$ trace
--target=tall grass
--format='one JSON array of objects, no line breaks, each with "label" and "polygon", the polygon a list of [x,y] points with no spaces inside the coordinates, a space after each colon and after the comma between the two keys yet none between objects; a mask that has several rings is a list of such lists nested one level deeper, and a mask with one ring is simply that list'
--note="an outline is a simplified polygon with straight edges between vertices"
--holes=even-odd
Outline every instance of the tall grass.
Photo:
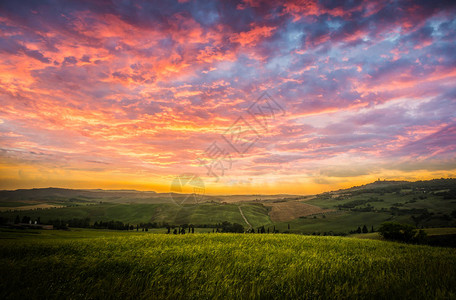
[{"label": "tall grass", "polygon": [[398,244],[380,241],[333,237],[310,237],[294,235],[205,234],[180,236],[172,235],[111,235],[107,237],[70,239],[72,238],[0,240],[1,299],[47,298],[52,299],[72,298],[135,299],[344,299],[362,298],[383,299],[407,299],[456,298],[456,252],[452,249]]}]

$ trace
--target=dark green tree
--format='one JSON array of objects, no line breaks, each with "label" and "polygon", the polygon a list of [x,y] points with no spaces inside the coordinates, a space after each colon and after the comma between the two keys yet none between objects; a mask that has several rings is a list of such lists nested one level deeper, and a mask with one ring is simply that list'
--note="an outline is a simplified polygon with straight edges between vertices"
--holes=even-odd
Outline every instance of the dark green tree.
[{"label": "dark green tree", "polygon": [[363,234],[364,233],[368,233],[368,229],[366,225],[364,225],[362,229]]},{"label": "dark green tree", "polygon": [[419,244],[426,244],[428,241],[426,232],[424,230],[420,229],[416,235],[416,236],[413,237],[412,242]]},{"label": "dark green tree", "polygon": [[456,218],[456,210],[453,210],[451,214],[452,217],[455,218]]},{"label": "dark green tree", "polygon": [[378,230],[382,236],[386,239],[407,242],[411,242],[415,235],[416,234],[416,230],[414,226],[407,224],[403,224],[392,222],[384,222]]}]

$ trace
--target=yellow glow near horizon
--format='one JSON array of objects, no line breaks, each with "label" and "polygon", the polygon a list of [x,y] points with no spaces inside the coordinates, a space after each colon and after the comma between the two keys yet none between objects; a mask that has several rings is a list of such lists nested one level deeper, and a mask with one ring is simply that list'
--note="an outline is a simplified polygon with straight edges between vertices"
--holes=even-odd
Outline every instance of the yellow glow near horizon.
[{"label": "yellow glow near horizon", "polygon": [[[105,171],[101,172],[74,170],[67,170],[38,167],[31,165],[10,165],[0,164],[0,189],[20,189],[53,187],[77,189],[133,189],[141,191],[153,191],[161,193],[169,192],[174,176],[151,176],[116,173]],[[379,178],[383,180],[400,180],[413,181],[455,177],[456,169],[447,171],[415,171],[411,172],[397,171],[383,171],[374,174],[352,177],[338,177],[324,178],[325,183],[315,183],[312,178],[299,181],[294,180],[287,182],[282,180],[278,183],[265,181],[257,182],[251,180],[248,184],[242,183],[231,185],[216,183],[213,178],[201,178],[205,183],[205,193],[215,195],[227,195],[260,194],[266,195],[279,194],[308,195],[348,188],[373,182]]]}]

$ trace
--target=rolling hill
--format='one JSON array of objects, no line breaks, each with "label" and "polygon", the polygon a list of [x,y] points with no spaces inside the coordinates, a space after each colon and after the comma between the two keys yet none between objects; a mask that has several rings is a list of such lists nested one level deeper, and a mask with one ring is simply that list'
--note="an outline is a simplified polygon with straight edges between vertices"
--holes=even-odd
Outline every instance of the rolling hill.
[{"label": "rolling hill", "polygon": [[161,224],[217,224],[225,221],[242,224],[247,229],[250,225],[256,228],[262,226],[275,227],[282,232],[326,234],[345,234],[365,225],[369,228],[376,228],[386,221],[395,221],[412,224],[419,227],[449,227],[456,226],[456,179],[435,179],[427,181],[408,182],[402,181],[378,181],[362,186],[310,196],[276,195],[247,195],[205,196],[204,201],[197,203],[186,202],[182,205],[178,205],[179,201],[187,196],[183,194],[160,193],[129,190],[77,190],[53,188],[9,191],[0,191],[0,216],[4,222],[11,222],[17,217],[30,216],[33,220],[39,217],[42,222],[55,219],[89,218],[90,222],[114,220],[132,224],[155,222]]}]

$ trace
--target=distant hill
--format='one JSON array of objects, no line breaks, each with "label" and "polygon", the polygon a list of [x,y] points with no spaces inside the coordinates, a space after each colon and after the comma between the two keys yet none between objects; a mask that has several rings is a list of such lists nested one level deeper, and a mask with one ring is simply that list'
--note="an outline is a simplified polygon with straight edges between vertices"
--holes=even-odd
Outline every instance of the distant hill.
[{"label": "distant hill", "polygon": [[423,181],[416,181],[414,182],[410,181],[378,180],[374,182],[367,184],[359,186],[355,186],[350,188],[329,192],[330,193],[337,193],[354,191],[363,190],[377,190],[386,188],[401,189],[414,189],[419,188],[435,190],[450,188],[456,186],[456,178],[443,178],[439,179],[435,179]]},{"label": "distant hill", "polygon": [[[192,195],[179,193],[158,193],[154,191],[142,191],[122,189],[116,190],[90,189],[76,189],[56,188],[51,187],[47,188],[20,189],[14,190],[0,190],[0,200],[11,201],[43,201],[54,200],[63,201],[72,199],[72,202],[76,201],[98,201],[120,203],[167,203],[175,201],[179,202],[182,199]],[[256,201],[257,202],[280,199],[286,199],[290,197],[298,197],[300,196],[286,194],[270,195],[251,194],[245,195],[202,195],[202,202],[222,202],[231,203]]]},{"label": "distant hill", "polygon": [[51,187],[47,188],[22,189],[14,190],[0,190],[0,199],[5,200],[40,200],[45,198],[47,200],[51,199],[74,198],[81,198],[80,200],[87,199],[104,199],[106,200],[114,198],[149,198],[157,195],[157,193],[153,191],[120,190],[107,190],[95,189],[91,190],[56,188]]},{"label": "distant hill", "polygon": [[363,185],[359,186],[355,186],[348,189],[347,190],[366,189],[383,187],[395,185],[400,185],[410,183],[412,182],[406,181],[400,181],[388,180],[390,181],[384,180],[377,180],[377,181]]},{"label": "distant hill", "polygon": [[275,229],[285,232],[313,234],[346,234],[365,226],[376,229],[383,223],[389,221],[412,224],[418,227],[456,227],[456,178],[412,182],[404,181],[379,181],[346,189],[309,196],[273,195],[238,195],[204,196],[203,200],[196,203],[190,198],[186,200],[188,195],[173,193],[163,193],[129,190],[77,190],[57,188],[50,188],[8,191],[0,191],[0,218],[7,222],[26,216],[35,219],[39,217],[43,221],[59,219],[65,220],[87,218],[92,222],[113,220],[133,224],[148,222],[178,224],[216,224],[225,221],[256,227],[265,226],[271,230]]}]

